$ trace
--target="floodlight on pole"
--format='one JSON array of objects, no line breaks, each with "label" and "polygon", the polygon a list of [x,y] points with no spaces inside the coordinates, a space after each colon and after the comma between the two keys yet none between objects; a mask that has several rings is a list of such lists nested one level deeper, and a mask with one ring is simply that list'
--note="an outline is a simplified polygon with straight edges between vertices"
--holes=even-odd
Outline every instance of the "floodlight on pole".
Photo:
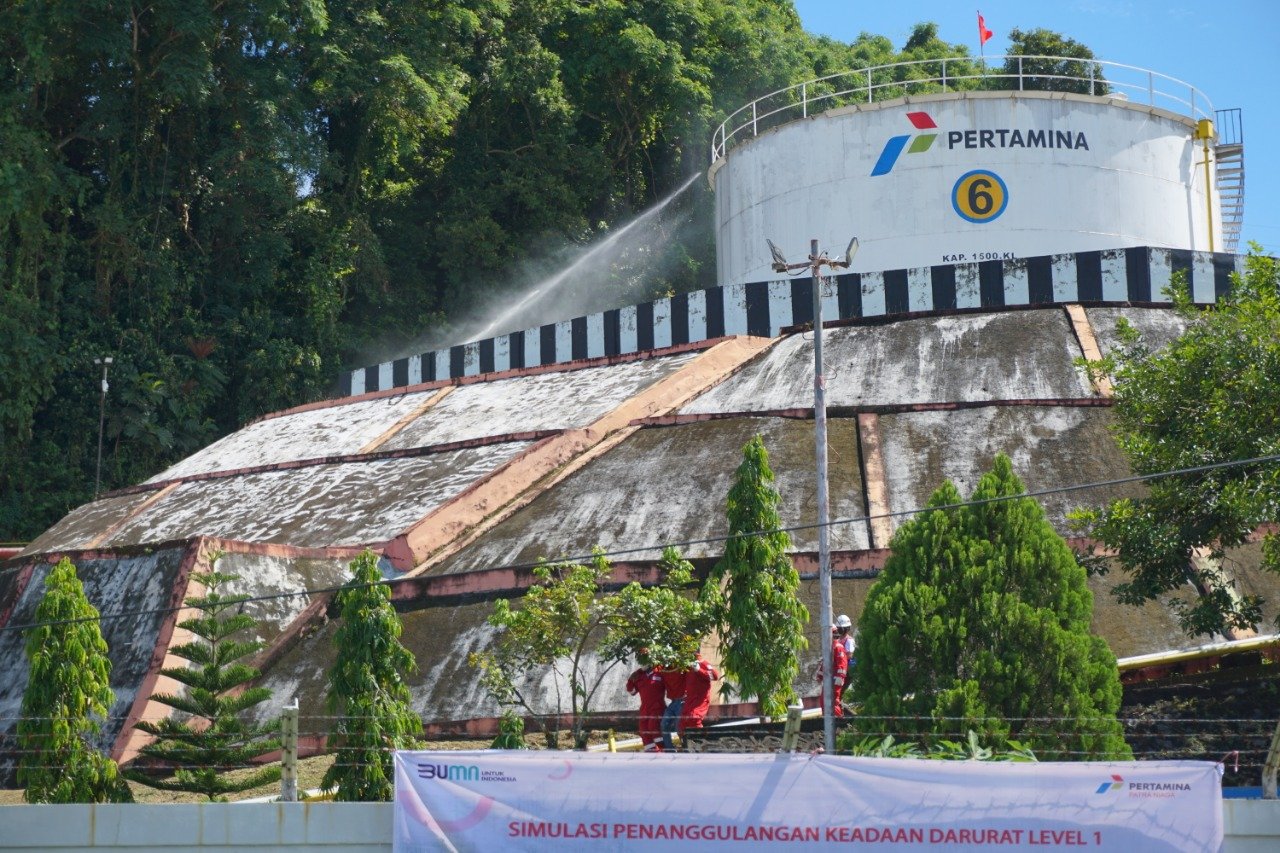
[{"label": "floodlight on pole", "polygon": [[94,358],[94,365],[102,365],[102,375],[100,387],[100,412],[94,496],[95,501],[100,493],[101,468],[105,414],[105,398],[109,388],[108,379],[109,366],[114,362],[112,357]]},{"label": "floodlight on pole", "polygon": [[822,343],[822,328],[821,267],[825,265],[832,268],[848,269],[859,244],[856,236],[850,241],[843,257],[835,262],[819,251],[817,239],[812,240],[807,261],[791,264],[773,242],[766,239],[773,259],[772,270],[780,273],[809,269],[812,274],[813,325],[814,333],[814,403],[818,518],[817,522],[818,536],[820,595],[820,622],[822,626],[822,704],[824,731],[824,746],[827,753],[834,753],[834,707],[832,642],[829,633],[832,621],[831,577],[829,537],[829,512],[825,386]]}]

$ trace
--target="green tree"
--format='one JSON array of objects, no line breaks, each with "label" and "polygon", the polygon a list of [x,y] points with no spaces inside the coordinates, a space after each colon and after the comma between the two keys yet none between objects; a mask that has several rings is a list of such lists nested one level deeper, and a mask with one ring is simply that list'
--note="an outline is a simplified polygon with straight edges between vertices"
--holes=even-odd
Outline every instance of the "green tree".
[{"label": "green tree", "polygon": [[97,718],[105,717],[115,698],[110,685],[111,665],[97,619],[99,611],[88,602],[72,561],[64,557],[50,571],[45,582],[45,593],[35,612],[36,627],[27,630],[25,649],[30,668],[17,729],[20,756],[16,776],[28,803],[131,802],[132,796],[114,761],[100,752],[94,742],[101,729]]},{"label": "green tree", "polygon": [[[567,712],[571,718],[571,732],[575,749],[585,749],[590,735],[587,716],[605,675],[626,657],[626,647],[609,635],[617,607],[617,596],[602,594],[602,586],[612,574],[608,559],[597,555],[589,565],[541,562],[533,571],[536,582],[525,594],[518,611],[505,599],[498,599],[487,622],[499,631],[493,651],[472,654],[470,661],[482,671],[481,682],[501,705],[523,707],[545,735],[548,748],[559,748],[560,718]],[[538,682],[529,683],[528,674],[550,669],[551,691],[542,691]]]},{"label": "green tree", "polygon": [[1067,92],[1096,95],[1107,95],[1110,89],[1092,51],[1083,44],[1054,31],[1042,28],[1026,31],[1015,28],[1009,34],[1010,46],[1002,74],[1008,75],[999,81],[1000,88],[1019,89],[1018,75],[1022,75],[1022,87],[1029,90]]},{"label": "green tree", "polygon": [[[1136,473],[1147,474],[1280,454],[1280,268],[1255,245],[1246,261],[1245,276],[1234,278],[1232,292],[1207,311],[1192,305],[1184,276],[1177,276],[1169,294],[1188,324],[1184,333],[1164,348],[1151,350],[1129,324],[1120,321],[1121,346],[1090,370],[1114,377],[1117,440]],[[1127,577],[1113,589],[1120,602],[1137,605],[1164,598],[1189,636],[1210,636],[1259,625],[1263,600],[1239,593],[1229,579],[1229,550],[1242,545],[1261,528],[1280,521],[1280,465],[1274,461],[1151,480],[1145,497],[1117,501],[1104,509],[1076,513],[1088,533],[1116,552],[1111,559],[1094,558],[1091,567],[1104,573],[1113,561]],[[1273,532],[1264,537],[1262,568],[1280,573],[1280,541]],[[1201,593],[1191,602],[1171,595],[1190,583]]]},{"label": "green tree", "polygon": [[329,674],[328,708],[338,719],[328,739],[329,747],[336,750],[335,763],[324,773],[323,788],[336,788],[335,799],[342,801],[391,801],[394,785],[393,750],[414,748],[422,728],[421,720],[410,706],[411,696],[403,674],[417,671],[413,654],[399,642],[403,624],[390,601],[390,589],[383,583],[375,553],[367,550],[351,563],[353,578],[336,596],[336,602],[341,611],[341,624],[336,633],[337,658]]},{"label": "green tree", "polygon": [[[706,625],[701,604],[679,591],[691,581],[691,567],[669,549],[663,556],[670,580],[650,589],[633,582],[615,593],[603,590],[613,571],[607,559],[598,554],[589,565],[541,562],[533,571],[535,581],[516,610],[506,599],[497,600],[488,622],[500,632],[491,651],[473,654],[469,660],[482,671],[481,682],[500,705],[524,708],[543,732],[548,748],[559,748],[560,716],[569,713],[574,749],[585,749],[590,734],[589,717],[598,691],[609,672],[643,646],[655,650],[655,659],[691,663]],[[535,675],[550,670],[550,690],[543,689],[544,679]]]},{"label": "green tree", "polygon": [[992,470],[981,478],[969,504],[962,506],[958,491],[948,480],[930,497],[929,510],[901,526],[890,543],[892,552],[870,593],[860,623],[860,642],[852,693],[862,707],[855,724],[864,732],[881,733],[891,723],[899,736],[936,744],[972,729],[983,742],[1021,741],[1043,757],[1115,759],[1131,756],[1116,715],[1122,695],[1115,659],[1103,639],[1089,633],[1092,602],[1084,571],[1063,539],[1050,527],[1038,502],[1027,497],[1006,456],[997,455]]},{"label": "green tree", "polygon": [[675,548],[669,547],[664,550],[659,566],[664,579],[656,586],[646,587],[634,582],[619,590],[615,623],[614,641],[633,653],[645,648],[650,661],[665,668],[679,669],[692,663],[701,649],[703,640],[711,630],[713,614],[701,597],[690,592],[695,586],[694,568]]},{"label": "green tree", "polygon": [[721,657],[727,689],[743,697],[756,696],[764,716],[780,716],[796,695],[792,685],[798,673],[798,656],[808,645],[803,633],[810,614],[798,598],[799,576],[789,559],[790,537],[782,531],[778,509],[780,499],[762,438],[757,435],[743,447],[743,457],[727,499],[729,536],[722,559],[713,568],[702,593],[721,639]]},{"label": "green tree", "polygon": [[212,801],[280,779],[280,765],[269,765],[234,781],[225,776],[226,771],[246,766],[257,757],[281,747],[270,726],[252,724],[241,719],[242,713],[271,697],[268,688],[244,686],[260,675],[258,670],[240,661],[263,648],[262,641],[235,639],[236,635],[254,627],[255,619],[241,611],[246,596],[223,594],[222,588],[237,577],[216,571],[216,555],[213,571],[193,573],[192,580],[204,587],[204,595],[184,598],[184,605],[200,613],[177,624],[196,639],[170,648],[170,654],[189,662],[188,666],[163,668],[160,673],[186,687],[178,694],[154,694],[149,698],[185,715],[182,721],[170,716],[156,722],[141,721],[135,727],[157,738],[139,751],[139,758],[175,768],[172,777],[160,777],[135,766],[125,772],[129,779],[162,790],[191,792],[203,795]]}]

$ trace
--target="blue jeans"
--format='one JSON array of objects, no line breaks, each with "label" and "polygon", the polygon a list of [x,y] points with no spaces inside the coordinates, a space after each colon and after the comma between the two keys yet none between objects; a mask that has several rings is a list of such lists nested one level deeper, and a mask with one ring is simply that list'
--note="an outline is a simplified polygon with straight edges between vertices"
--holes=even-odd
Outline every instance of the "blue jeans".
[{"label": "blue jeans", "polygon": [[684,699],[682,697],[671,702],[664,711],[660,726],[664,749],[669,751],[675,749],[672,736],[678,729],[682,714]]}]

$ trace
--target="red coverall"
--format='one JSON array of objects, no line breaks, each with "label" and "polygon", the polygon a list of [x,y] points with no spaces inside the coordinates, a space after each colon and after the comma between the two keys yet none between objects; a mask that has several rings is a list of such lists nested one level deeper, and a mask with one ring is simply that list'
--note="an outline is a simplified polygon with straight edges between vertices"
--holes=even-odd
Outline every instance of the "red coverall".
[{"label": "red coverall", "polygon": [[640,703],[638,722],[638,732],[647,751],[660,737],[660,722],[666,707],[664,678],[652,667],[642,667],[631,674],[626,684],[627,693],[640,696]]},{"label": "red coverall", "polygon": [[703,720],[709,707],[711,682],[720,679],[721,673],[699,655],[693,666],[686,674],[685,699],[680,727],[682,735],[687,729],[703,727]]},{"label": "red coverall", "polygon": [[[832,642],[832,656],[834,673],[832,677],[833,687],[833,716],[843,716],[841,701],[845,680],[848,673],[849,659],[847,649],[842,638],[833,635]],[[821,663],[818,672],[818,679],[821,683],[823,676]]]},{"label": "red coverall", "polygon": [[833,675],[833,716],[842,716],[842,695],[847,674],[849,661],[847,648],[842,637],[834,637],[832,645]]},{"label": "red coverall", "polygon": [[662,717],[661,725],[662,739],[664,748],[668,750],[674,749],[673,734],[677,731],[681,716],[685,695],[687,670],[681,670],[677,671],[655,667],[655,671],[661,674],[664,681],[666,696],[669,704]]}]

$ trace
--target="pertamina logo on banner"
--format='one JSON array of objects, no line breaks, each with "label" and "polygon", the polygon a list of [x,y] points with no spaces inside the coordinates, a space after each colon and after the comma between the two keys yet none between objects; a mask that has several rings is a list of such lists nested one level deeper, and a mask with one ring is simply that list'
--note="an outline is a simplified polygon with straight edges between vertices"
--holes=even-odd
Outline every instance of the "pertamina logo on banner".
[{"label": "pertamina logo on banner", "polygon": [[1112,774],[1109,780],[1102,783],[1094,793],[1099,794],[1124,793],[1133,798],[1150,798],[1165,799],[1175,797],[1191,791],[1191,786],[1185,782],[1169,781],[1131,780],[1127,781],[1119,775]]}]

